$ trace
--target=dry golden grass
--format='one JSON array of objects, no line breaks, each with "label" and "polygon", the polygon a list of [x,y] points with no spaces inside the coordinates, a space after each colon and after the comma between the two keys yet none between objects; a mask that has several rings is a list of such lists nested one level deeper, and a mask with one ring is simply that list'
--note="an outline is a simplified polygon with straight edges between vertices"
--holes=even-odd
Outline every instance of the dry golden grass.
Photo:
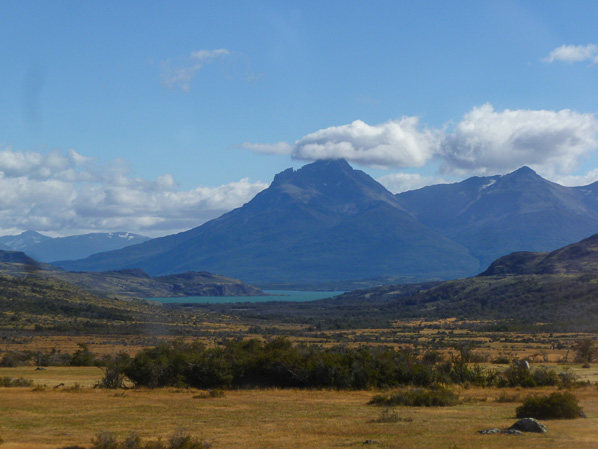
[{"label": "dry golden grass", "polygon": [[[382,408],[366,405],[375,392],[366,391],[350,392],[324,391],[270,390],[231,391],[221,398],[199,399],[197,390],[160,389],[154,390],[104,390],[88,388],[101,378],[101,369],[50,367],[45,371],[35,371],[32,367],[0,369],[0,376],[33,378],[35,383],[49,385],[45,390],[35,391],[31,388],[0,388],[0,436],[4,441],[2,449],[53,449],[76,444],[89,447],[92,437],[102,430],[116,433],[121,439],[135,431],[145,440],[167,437],[179,428],[199,437],[214,441],[214,448],[264,448],[425,448],[560,448],[593,449],[598,447],[598,390],[595,385],[574,390],[589,418],[569,421],[546,421],[549,432],[543,435],[529,434],[520,437],[504,435],[479,435],[476,430],[494,427],[506,428],[515,421],[515,407],[519,404],[496,402],[502,390],[473,388],[459,391],[465,404],[447,408],[396,408],[401,420],[394,423],[376,423]],[[508,389],[507,394],[530,394],[530,390]],[[78,390],[70,388],[76,383],[85,387]],[[65,387],[52,388],[59,383],[65,383]],[[553,390],[534,390],[546,394]]]}]

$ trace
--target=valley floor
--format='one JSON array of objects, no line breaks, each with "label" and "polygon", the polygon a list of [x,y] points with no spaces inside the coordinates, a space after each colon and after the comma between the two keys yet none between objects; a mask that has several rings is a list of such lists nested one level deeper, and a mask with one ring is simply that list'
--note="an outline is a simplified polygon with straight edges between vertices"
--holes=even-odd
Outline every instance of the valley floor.
[{"label": "valley floor", "polygon": [[26,377],[45,387],[0,388],[0,435],[5,449],[56,449],[74,445],[90,447],[92,438],[102,431],[113,432],[121,441],[134,431],[145,441],[166,438],[179,429],[212,442],[214,449],[241,448],[350,448],[363,447],[386,448],[567,448],[588,449],[598,447],[598,391],[595,384],[574,391],[587,415],[587,419],[545,421],[549,431],[545,434],[527,434],[520,436],[477,434],[478,430],[495,427],[506,428],[515,422],[515,409],[519,402],[498,402],[500,393],[520,398],[531,393],[548,394],[552,389],[457,389],[465,403],[453,407],[437,408],[396,407],[395,422],[379,422],[383,412],[382,408],[367,404],[375,391],[265,390],[228,391],[221,397],[212,397],[198,390],[166,388],[161,389],[105,390],[91,387],[102,377],[102,370],[94,367],[49,367],[44,371],[36,371],[34,367],[0,368],[0,377]]}]

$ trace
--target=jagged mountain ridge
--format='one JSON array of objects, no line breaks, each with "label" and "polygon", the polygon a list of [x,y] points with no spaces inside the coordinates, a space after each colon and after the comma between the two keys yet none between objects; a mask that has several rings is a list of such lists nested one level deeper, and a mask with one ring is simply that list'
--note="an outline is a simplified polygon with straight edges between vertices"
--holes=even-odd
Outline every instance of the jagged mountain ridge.
[{"label": "jagged mountain ridge", "polygon": [[485,268],[495,259],[515,251],[549,251],[580,240],[598,232],[598,184],[582,187],[565,187],[546,180],[527,167],[523,167],[504,176],[476,177],[454,184],[432,186],[396,195],[401,204],[423,223],[467,247],[473,255],[479,259],[481,268]]},{"label": "jagged mountain ridge", "polygon": [[204,270],[221,273],[253,283],[261,282],[339,280],[362,278],[401,273],[410,276],[448,278],[476,272],[478,264],[465,248],[421,223],[402,207],[395,196],[366,174],[352,168],[345,160],[326,160],[309,164],[296,171],[290,169],[276,175],[269,188],[259,193],[247,204],[203,225],[186,232],[157,239],[118,251],[95,255],[81,261],[59,263],[66,269],[91,271],[112,269],[141,268],[154,275],[193,270]]}]

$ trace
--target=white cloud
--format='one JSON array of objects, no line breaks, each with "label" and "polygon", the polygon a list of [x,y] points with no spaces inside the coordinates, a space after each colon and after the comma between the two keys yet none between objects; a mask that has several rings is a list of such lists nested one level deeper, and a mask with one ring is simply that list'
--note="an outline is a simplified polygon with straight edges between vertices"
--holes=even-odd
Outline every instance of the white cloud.
[{"label": "white cloud", "polygon": [[230,51],[226,49],[217,49],[215,50],[199,50],[190,53],[189,57],[179,58],[175,60],[166,60],[161,63],[162,75],[161,73],[162,83],[168,88],[180,87],[185,92],[190,91],[190,81],[205,64],[217,58],[230,55]]},{"label": "white cloud", "polygon": [[260,154],[277,154],[275,155],[291,154],[293,147],[292,145],[286,142],[279,142],[271,144],[252,143],[248,142],[245,142],[240,145],[240,147],[254,152]]},{"label": "white cloud", "polygon": [[505,110],[497,113],[491,105],[487,104],[473,109],[456,126],[453,132],[447,135],[442,143],[439,156],[443,161],[441,171],[446,173],[463,174],[491,174],[502,173],[528,165],[546,174],[569,173],[576,168],[581,160],[598,148],[598,120],[594,114],[583,114],[566,109],[560,111],[538,110]]},{"label": "white cloud", "polygon": [[430,176],[425,176],[415,173],[396,173],[383,176],[376,180],[379,182],[391,192],[395,194],[428,186],[438,184],[445,184],[451,182],[443,179]]},{"label": "white cloud", "polygon": [[[370,125],[360,120],[344,125],[326,128],[307,135],[297,141],[292,145],[275,144],[283,151],[288,151],[292,148],[291,154],[294,159],[311,161],[322,159],[334,159],[343,158],[350,162],[371,167],[421,167],[433,156],[434,148],[438,145],[440,133],[426,129],[418,129],[418,117],[405,117],[399,120],[390,121],[377,125]],[[243,146],[257,152],[256,143],[253,147]]]},{"label": "white cloud", "polygon": [[583,175],[556,175],[550,178],[552,181],[565,186],[585,186],[593,183],[598,181],[598,169],[594,169]]},{"label": "white cloud", "polygon": [[563,45],[551,51],[548,57],[543,60],[550,63],[557,61],[569,63],[581,62],[588,61],[594,63],[598,63],[598,45],[592,44],[586,45]]},{"label": "white cloud", "polygon": [[[395,168],[421,167],[432,161],[440,163],[440,173],[462,176],[473,175],[489,175],[508,172],[527,165],[547,176],[565,175],[573,172],[590,153],[598,148],[598,120],[595,114],[581,113],[566,109],[560,111],[542,110],[510,110],[496,111],[489,103],[470,110],[451,130],[447,124],[442,129],[431,129],[419,126],[418,117],[408,117],[376,125],[370,125],[360,120],[344,125],[326,128],[304,136],[293,144],[282,142],[273,144],[243,143],[241,147],[262,154],[290,154],[294,159],[310,161],[314,160],[343,158],[350,162],[369,167],[386,169]],[[408,182],[408,176],[398,174],[396,190],[402,182]],[[410,178],[414,185],[418,182],[415,178]]]},{"label": "white cloud", "polygon": [[185,230],[199,225],[247,202],[268,185],[260,182],[252,182],[247,178],[217,187],[200,187],[182,192],[172,174],[164,174],[154,180],[132,177],[129,163],[122,159],[113,161],[105,167],[97,166],[94,161],[71,150],[64,154],[59,151],[48,153],[14,151],[9,148],[2,148],[0,155],[0,231],[29,229],[61,235],[66,235],[96,231],[115,231],[122,230],[154,236]]}]

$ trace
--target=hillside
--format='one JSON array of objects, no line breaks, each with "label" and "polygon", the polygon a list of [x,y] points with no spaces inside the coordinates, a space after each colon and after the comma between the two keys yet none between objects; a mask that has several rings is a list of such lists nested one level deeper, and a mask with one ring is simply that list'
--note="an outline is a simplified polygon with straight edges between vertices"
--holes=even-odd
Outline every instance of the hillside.
[{"label": "hillside", "polygon": [[190,272],[160,277],[151,277],[141,270],[123,270],[119,271],[99,272],[55,272],[50,274],[52,278],[63,280],[94,294],[105,297],[128,297],[145,298],[168,297],[208,296],[257,296],[266,295],[261,289],[244,283],[238,280],[206,272]]},{"label": "hillside", "polygon": [[66,272],[51,265],[39,263],[21,252],[9,251],[0,251],[0,274],[23,278],[49,279],[64,282],[97,296],[107,298],[141,298],[164,297],[203,296],[255,296],[266,295],[261,289],[227,277],[206,272],[190,272],[161,277],[151,277],[141,270],[137,269],[105,272]]},{"label": "hillside", "polygon": [[398,295],[393,287],[389,286],[349,293],[338,297],[338,301],[376,300],[385,303],[381,308],[383,313],[396,317],[420,317],[435,318],[454,317],[477,320],[505,320],[521,324],[551,323],[553,327],[563,330],[598,331],[598,234],[579,242],[548,253],[515,253],[495,261],[486,272],[472,278],[449,281],[424,289],[412,295]]},{"label": "hillside", "polygon": [[0,274],[0,328],[9,329],[16,328],[22,331],[44,330],[63,332],[83,331],[90,332],[102,332],[117,328],[125,332],[130,332],[142,322],[169,322],[169,316],[159,307],[150,305],[145,302],[132,300],[126,301],[98,297],[65,282],[55,279],[32,276],[17,277]]}]

